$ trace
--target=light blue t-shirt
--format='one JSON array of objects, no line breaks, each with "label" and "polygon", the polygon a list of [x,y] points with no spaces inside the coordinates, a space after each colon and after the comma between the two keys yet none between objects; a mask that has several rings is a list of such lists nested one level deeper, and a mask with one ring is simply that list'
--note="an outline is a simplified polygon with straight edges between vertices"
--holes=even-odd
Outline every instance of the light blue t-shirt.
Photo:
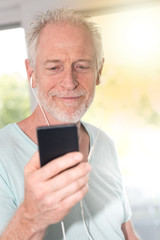
[{"label": "light blue t-shirt", "polygon": [[[92,166],[92,171],[89,178],[89,190],[84,199],[83,200],[83,207],[86,224],[91,236],[95,240],[119,240],[124,238],[121,228],[121,223],[128,221],[131,217],[131,210],[123,186],[116,153],[113,141],[102,131],[100,131],[93,152],[90,162]],[[17,209],[23,201],[24,195],[24,168],[26,164],[37,149],[37,145],[15,124],[10,124],[0,130],[0,235],[5,228]],[[86,240],[88,239],[82,220],[80,204],[78,202],[71,210],[64,220],[65,231],[67,240],[73,240],[77,239]],[[50,225],[46,232],[44,239],[47,240],[63,240],[61,225],[59,222],[58,224]],[[83,123],[90,136],[90,145],[92,146],[98,134],[98,129],[89,124]]]}]

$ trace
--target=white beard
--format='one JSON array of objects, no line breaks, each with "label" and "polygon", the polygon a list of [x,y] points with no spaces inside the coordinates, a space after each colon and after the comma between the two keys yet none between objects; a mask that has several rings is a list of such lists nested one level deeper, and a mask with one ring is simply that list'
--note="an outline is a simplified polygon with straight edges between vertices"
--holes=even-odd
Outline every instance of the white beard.
[{"label": "white beard", "polygon": [[[71,112],[70,113],[69,108],[72,108],[74,103],[73,104],[68,102],[69,103],[64,104],[63,108],[63,112],[60,108],[53,100],[51,104],[49,104],[45,95],[42,91],[36,88],[35,89],[36,95],[38,95],[39,101],[45,111],[49,113],[53,118],[59,120],[60,122],[67,123],[75,123],[79,122],[82,117],[86,111],[87,111],[93,100],[94,96],[94,93],[88,100],[84,100],[81,104],[79,104],[78,108],[75,108],[75,110]],[[54,92],[49,93],[50,96],[56,96],[54,95],[61,96],[67,96],[67,94],[65,93],[60,93],[60,94],[54,91]],[[84,96],[86,95],[86,91],[84,90],[80,91],[77,91],[76,95],[74,92],[74,96],[80,96],[80,95]]]}]

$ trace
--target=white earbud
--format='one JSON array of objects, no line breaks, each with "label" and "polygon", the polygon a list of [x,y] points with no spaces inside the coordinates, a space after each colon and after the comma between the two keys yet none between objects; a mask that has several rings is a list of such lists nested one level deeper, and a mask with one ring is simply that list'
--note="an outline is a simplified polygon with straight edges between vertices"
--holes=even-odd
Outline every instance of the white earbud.
[{"label": "white earbud", "polygon": [[32,76],[30,79],[30,86],[32,89],[33,87],[32,88],[33,81]]}]

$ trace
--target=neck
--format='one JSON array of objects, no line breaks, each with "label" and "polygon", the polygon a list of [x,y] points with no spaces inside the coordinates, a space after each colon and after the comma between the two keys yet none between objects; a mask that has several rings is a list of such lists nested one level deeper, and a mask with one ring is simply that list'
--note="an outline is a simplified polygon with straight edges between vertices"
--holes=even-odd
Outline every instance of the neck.
[{"label": "neck", "polygon": [[[35,110],[29,117],[22,121],[18,123],[18,125],[22,130],[31,140],[37,144],[37,139],[36,128],[42,126],[48,126],[48,124],[46,121],[46,120],[43,115],[41,110],[40,109],[38,105]],[[60,122],[59,120],[55,119],[49,115],[47,115],[47,118],[50,126],[51,125],[66,124],[68,123]],[[81,140],[83,137],[84,131],[84,127],[83,129],[81,122],[80,124],[80,120],[76,125],[77,125],[79,139],[81,142]],[[70,124],[69,122],[68,124]]]},{"label": "neck", "polygon": [[[33,142],[37,144],[37,137],[36,128],[40,126],[47,126],[47,124],[41,112],[40,110],[39,112],[38,106],[33,113],[29,117],[22,121],[18,123],[18,125],[21,129]],[[83,125],[82,125],[80,121],[77,124],[79,140],[79,148],[80,152],[82,152],[84,156],[84,161],[87,161],[87,159],[89,152],[89,136]],[[50,125],[52,125],[65,124],[61,122],[52,118],[48,118]]]}]

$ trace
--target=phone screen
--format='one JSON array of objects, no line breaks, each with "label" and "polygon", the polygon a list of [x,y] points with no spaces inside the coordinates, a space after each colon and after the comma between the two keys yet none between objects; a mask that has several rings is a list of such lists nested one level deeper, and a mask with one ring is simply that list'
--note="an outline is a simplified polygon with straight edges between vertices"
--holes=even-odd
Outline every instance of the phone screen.
[{"label": "phone screen", "polygon": [[79,151],[78,137],[78,133],[76,124],[66,124],[64,125],[48,126],[42,127],[38,127],[37,130],[38,146],[39,150],[41,167],[43,166],[52,160],[70,152]]}]

